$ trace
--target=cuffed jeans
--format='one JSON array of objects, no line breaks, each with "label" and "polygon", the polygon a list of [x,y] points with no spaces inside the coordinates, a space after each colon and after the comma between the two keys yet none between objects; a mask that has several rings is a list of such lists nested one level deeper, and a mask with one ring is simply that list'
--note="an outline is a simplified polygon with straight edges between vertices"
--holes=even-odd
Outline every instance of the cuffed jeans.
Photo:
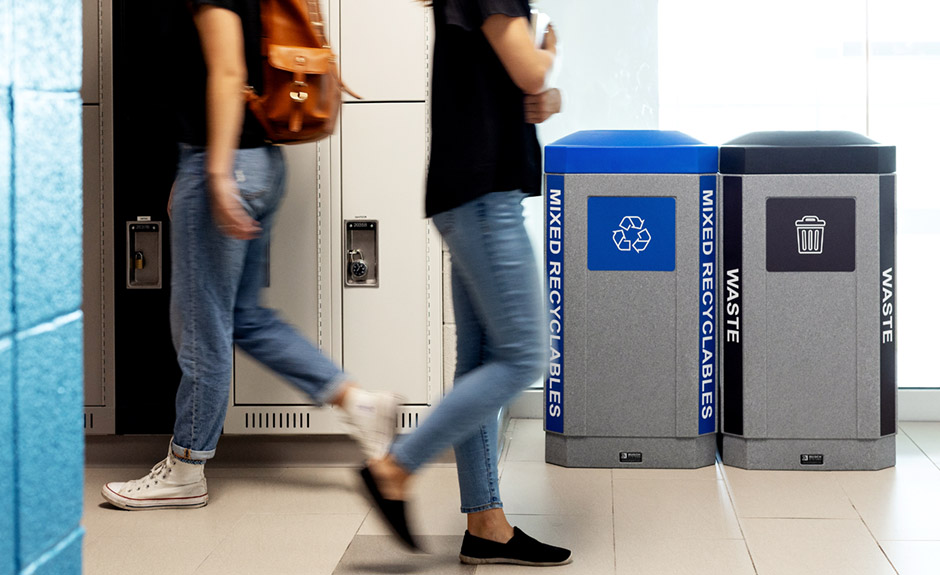
[{"label": "cuffed jeans", "polygon": [[392,454],[405,469],[413,472],[449,446],[454,445],[460,486],[462,512],[469,513],[503,507],[499,495],[497,468],[497,418],[499,409],[526,387],[543,377],[547,364],[548,332],[537,263],[524,226],[521,201],[524,195],[519,191],[492,193],[434,217],[433,221],[447,243],[452,259],[452,280],[457,339],[457,364],[454,388],[416,431],[393,445]]},{"label": "cuffed jeans", "polygon": [[254,240],[236,240],[222,234],[212,216],[205,172],[205,149],[182,144],[172,206],[172,255],[171,330],[182,375],[176,401],[176,422],[174,427],[173,450],[178,457],[198,461],[213,458],[228,406],[234,344],[305,392],[318,404],[331,401],[345,381],[345,375],[311,343],[269,309],[259,305],[259,294],[266,274],[266,253],[276,210],[284,194],[286,169],[280,148],[268,147],[236,150],[234,174],[244,207],[262,227],[262,234]]}]

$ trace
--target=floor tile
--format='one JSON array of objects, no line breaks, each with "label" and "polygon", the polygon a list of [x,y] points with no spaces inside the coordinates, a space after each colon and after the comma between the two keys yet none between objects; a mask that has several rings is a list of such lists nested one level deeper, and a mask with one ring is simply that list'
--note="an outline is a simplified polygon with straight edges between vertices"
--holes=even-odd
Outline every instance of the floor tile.
[{"label": "floor tile", "polygon": [[940,422],[901,422],[900,428],[917,446],[921,450],[930,458],[935,465],[940,466]]},{"label": "floor tile", "polygon": [[292,575],[330,575],[339,562],[362,521],[361,515],[295,514],[276,513],[272,514],[250,514],[243,516],[230,534],[220,542],[194,573],[198,575],[254,575],[263,574]]},{"label": "floor tile", "polygon": [[198,534],[220,539],[228,534],[244,513],[214,504],[210,501],[210,505],[196,509],[167,509],[136,511],[129,511],[115,508],[102,503],[100,509],[106,516],[103,523],[99,528],[101,537],[162,538],[170,538],[185,537]]},{"label": "floor tile", "polygon": [[618,545],[623,541],[681,539],[743,539],[724,481],[628,480],[615,480],[613,486],[615,525]]},{"label": "floor tile", "polygon": [[940,541],[881,541],[881,546],[899,575],[936,575],[940,569]]},{"label": "floor tile", "polygon": [[862,519],[879,541],[890,540],[940,540],[940,473],[935,482],[926,481],[920,478],[908,479],[887,473],[880,473],[869,477],[852,476],[839,479]]},{"label": "floor tile", "polygon": [[210,464],[206,465],[205,474],[208,480],[217,479],[253,478],[276,479],[283,475],[287,469],[279,467],[225,467]]},{"label": "floor tile", "polygon": [[592,469],[568,469],[544,463],[528,462],[506,462],[501,483],[501,494],[507,514],[542,515],[612,515],[612,482],[610,470]]},{"label": "floor tile", "polygon": [[509,440],[509,446],[505,460],[512,461],[545,462],[545,433],[543,429],[543,421],[534,419],[514,419]]},{"label": "floor tile", "polygon": [[681,575],[754,575],[755,571],[744,540],[669,539],[637,540],[629,539],[617,541],[617,575],[639,575],[658,574]]},{"label": "floor tile", "polygon": [[896,437],[896,465],[883,470],[873,471],[848,471],[835,474],[844,487],[848,482],[867,481],[880,482],[888,480],[895,482],[912,484],[925,482],[934,484],[940,480],[940,470],[905,433],[901,432]]},{"label": "floor tile", "polygon": [[[414,480],[411,490],[412,498],[408,505],[412,531],[415,535],[441,535],[462,536],[466,528],[466,517],[460,511],[459,486],[455,467],[449,468],[430,468],[421,470]],[[372,509],[358,532],[359,535],[389,535],[390,531],[377,510]]]},{"label": "floor tile", "polygon": [[614,480],[632,479],[649,480],[693,480],[716,481],[724,480],[719,466],[716,462],[716,464],[697,469],[612,469],[612,475]]},{"label": "floor tile", "polygon": [[402,574],[453,575],[471,575],[476,572],[476,567],[460,563],[458,556],[462,539],[458,536],[431,536],[415,537],[423,552],[417,553],[410,552],[401,545],[393,535],[357,535],[353,539],[332,575],[371,575],[387,573]]},{"label": "floor tile", "polygon": [[192,509],[128,511],[116,508],[106,502],[100,494],[101,486],[110,481],[122,481],[143,476],[139,469],[103,469],[86,469],[85,490],[85,505],[82,523],[86,528],[86,543],[93,543],[99,538],[104,538],[121,536],[139,538],[171,538],[186,537],[196,533],[220,539],[230,531],[244,512],[214,502],[214,492],[210,490],[210,504],[203,508]]},{"label": "floor tile", "polygon": [[114,518],[116,509],[105,503],[103,498],[100,494],[101,488],[107,482],[129,479],[135,471],[129,470],[120,470],[116,473],[109,469],[103,469],[86,468],[83,493],[83,511],[82,524],[86,530],[84,541],[86,545],[98,538],[106,535],[110,524],[110,520]]},{"label": "floor tile", "polygon": [[741,519],[746,541],[758,573],[762,575],[892,575],[896,572],[860,519]]},{"label": "floor tile", "polygon": [[[897,435],[897,466],[876,472],[787,472],[742,470],[718,465],[696,470],[568,469],[544,463],[544,433],[540,420],[510,420],[500,464],[502,496],[509,521],[539,540],[573,549],[574,563],[550,570],[560,575],[693,574],[758,575],[847,575],[940,573],[940,423],[902,422]],[[211,503],[203,509],[127,512],[104,503],[99,490],[106,481],[124,481],[145,475],[146,467],[86,467],[84,493],[84,572],[92,575],[169,573],[212,575],[320,573],[400,573],[512,575],[546,570],[514,566],[465,566],[457,558],[467,518],[459,512],[459,485],[453,464],[427,466],[415,479],[411,506],[413,529],[430,553],[413,555],[398,544],[364,494],[356,468],[325,461],[319,466],[240,467],[234,462],[207,467]]]},{"label": "floor tile", "polygon": [[277,478],[249,477],[209,479],[210,505],[227,507],[243,513],[305,513],[360,514],[364,517],[371,507],[360,484],[361,480],[356,469],[326,468],[293,468],[284,470]]},{"label": "floor tile", "polygon": [[922,472],[931,475],[940,470],[935,462],[931,460],[921,447],[913,440],[911,435],[902,429],[896,436],[896,467],[888,469],[895,469],[907,475],[911,475]]},{"label": "floor tile", "polygon": [[743,518],[802,518],[857,519],[858,514],[837,479],[838,472],[779,471],[745,470],[724,466],[725,476],[737,516]]},{"label": "floor tile", "polygon": [[83,572],[90,575],[165,575],[169,573],[192,574],[221,542],[221,538],[197,532],[175,536],[147,536],[137,533],[101,537],[85,543],[83,551]]},{"label": "floor tile", "polygon": [[940,482],[940,472],[913,441],[904,432],[897,435],[897,466],[888,469],[871,472],[845,472],[837,474],[837,479],[865,523],[878,541],[893,540],[940,540]]}]

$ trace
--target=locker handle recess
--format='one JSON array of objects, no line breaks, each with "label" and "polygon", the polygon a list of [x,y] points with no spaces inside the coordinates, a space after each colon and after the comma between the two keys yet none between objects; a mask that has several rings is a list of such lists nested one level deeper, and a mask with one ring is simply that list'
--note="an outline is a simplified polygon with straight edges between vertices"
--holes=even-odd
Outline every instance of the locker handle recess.
[{"label": "locker handle recess", "polygon": [[344,282],[347,287],[378,287],[379,260],[378,255],[378,224],[376,220],[357,220],[345,220],[345,235]]},{"label": "locker handle recess", "polygon": [[150,221],[127,221],[126,226],[127,233],[126,242],[126,288],[131,289],[162,289],[162,223]]}]

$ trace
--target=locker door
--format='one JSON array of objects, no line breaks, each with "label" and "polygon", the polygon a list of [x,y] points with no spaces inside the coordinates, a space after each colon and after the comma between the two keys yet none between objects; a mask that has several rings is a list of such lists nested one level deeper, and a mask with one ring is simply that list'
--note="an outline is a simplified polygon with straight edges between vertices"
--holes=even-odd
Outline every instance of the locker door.
[{"label": "locker door", "polygon": [[[100,406],[104,404],[104,394],[100,330],[101,330],[102,287],[100,257],[95,260],[98,266],[83,265],[83,309],[85,328],[85,405]],[[99,110],[93,106],[83,106],[83,149],[84,163],[83,170],[84,188],[83,241],[85,254],[99,254],[101,248],[100,243],[102,220],[100,213],[100,142],[98,135]]]},{"label": "locker door", "polygon": [[[321,248],[318,226],[318,205],[320,181],[317,143],[283,147],[287,161],[287,190],[274,227],[269,252],[269,286],[262,291],[262,300],[265,305],[278,311],[280,316],[315,344],[321,345],[319,307],[321,302],[320,283],[321,256],[317,253]],[[312,405],[312,400],[240,350],[235,350],[234,387],[235,405]],[[329,355],[329,345],[324,352]]]},{"label": "locker door", "polygon": [[[317,143],[283,147],[287,164],[287,190],[273,229],[269,253],[269,286],[261,291],[263,304],[275,310],[337,364],[342,364],[333,344],[331,271],[332,267],[330,139]],[[250,434],[276,433],[281,434],[340,433],[342,429],[332,409],[315,407],[311,399],[236,347],[230,404],[224,428],[225,433]]]},{"label": "locker door", "polygon": [[[404,395],[408,403],[426,405],[436,402],[440,395],[441,357],[441,241],[429,221],[423,217],[426,145],[426,105],[421,103],[361,103],[344,105],[342,133],[342,221],[376,221],[378,231],[378,262],[368,262],[378,268],[377,286],[350,286],[343,282],[343,359],[346,370],[360,379],[366,386],[392,389]],[[348,261],[343,261],[342,272],[346,274]]]},{"label": "locker door", "polygon": [[[342,43],[340,53],[341,70],[344,82],[367,101],[424,101],[427,96],[429,34],[431,28],[430,11],[411,0],[343,0],[340,26]],[[346,100],[356,101],[347,95]]]}]

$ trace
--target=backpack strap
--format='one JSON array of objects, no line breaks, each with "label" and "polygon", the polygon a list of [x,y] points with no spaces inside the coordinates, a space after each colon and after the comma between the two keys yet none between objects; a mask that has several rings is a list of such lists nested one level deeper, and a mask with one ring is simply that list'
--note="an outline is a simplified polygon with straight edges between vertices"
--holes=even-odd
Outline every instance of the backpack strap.
[{"label": "backpack strap", "polygon": [[[325,26],[320,8],[320,4],[319,0],[306,0],[308,8],[308,12],[310,20],[318,40],[324,48],[332,49],[324,33]],[[364,98],[351,90],[343,81],[340,74],[338,64],[331,68],[331,73],[338,83],[342,91],[359,100]]]}]

